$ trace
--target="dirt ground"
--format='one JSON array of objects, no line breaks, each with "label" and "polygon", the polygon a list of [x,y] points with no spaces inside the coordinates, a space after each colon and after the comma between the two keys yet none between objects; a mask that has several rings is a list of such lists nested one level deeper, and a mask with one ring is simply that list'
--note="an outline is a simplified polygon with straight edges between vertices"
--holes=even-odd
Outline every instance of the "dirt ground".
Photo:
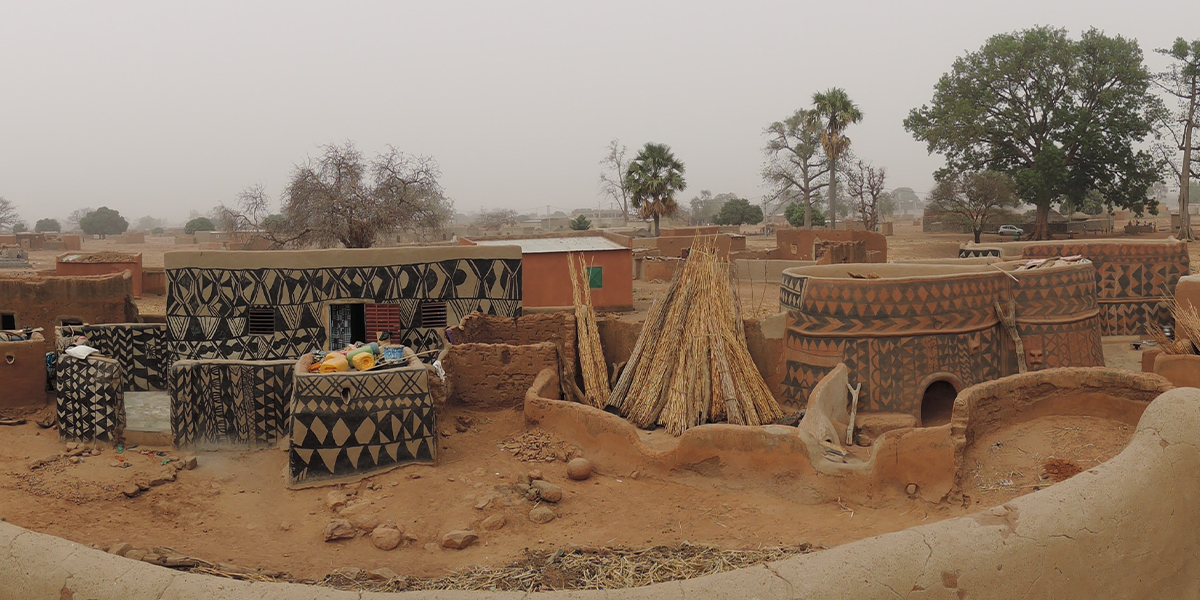
[{"label": "dirt ground", "polygon": [[[521,462],[501,446],[524,433],[524,419],[516,410],[483,413],[452,412],[448,417],[469,416],[475,426],[444,439],[440,466],[407,466],[354,484],[293,491],[284,487],[285,452],[278,450],[201,452],[197,469],[180,471],[176,481],[154,487],[132,499],[121,495],[120,486],[161,471],[163,457],[139,454],[148,448],[128,448],[122,455],[134,466],[124,469],[110,466],[117,454],[110,448],[78,465],[62,460],[30,471],[29,462],[62,450],[54,432],[30,424],[0,428],[0,517],[16,525],[102,548],[123,542],[139,547],[164,546],[204,560],[286,572],[299,579],[317,579],[340,568],[389,568],[404,575],[437,576],[472,565],[501,565],[516,559],[525,548],[552,548],[568,545],[638,548],[684,542],[738,549],[768,548],[806,543],[828,547],[977,510],[977,502],[994,503],[1031,491],[1046,457],[1059,456],[1075,460],[1085,470],[1119,450],[1132,434],[1129,428],[1101,420],[1051,417],[1007,429],[990,436],[971,459],[978,472],[966,494],[974,501],[967,507],[928,504],[901,498],[871,509],[848,497],[835,504],[809,504],[798,487],[787,481],[759,482],[715,479],[692,473],[678,473],[666,478],[602,472],[581,483],[567,479],[563,462]],[[340,516],[371,515],[380,522],[392,521],[413,539],[390,553],[375,548],[366,537],[325,543],[322,531],[334,516],[325,499],[335,488],[357,495]],[[550,507],[558,517],[546,525],[533,524],[527,516],[534,504],[513,491],[518,477],[535,469],[564,490],[564,500]],[[447,531],[470,528],[479,533],[480,541],[463,551],[444,549],[437,543]],[[508,523],[498,531],[483,530],[481,520],[502,513]],[[155,448],[169,455],[179,454],[170,448]],[[1013,484],[997,484],[1001,475]]]}]

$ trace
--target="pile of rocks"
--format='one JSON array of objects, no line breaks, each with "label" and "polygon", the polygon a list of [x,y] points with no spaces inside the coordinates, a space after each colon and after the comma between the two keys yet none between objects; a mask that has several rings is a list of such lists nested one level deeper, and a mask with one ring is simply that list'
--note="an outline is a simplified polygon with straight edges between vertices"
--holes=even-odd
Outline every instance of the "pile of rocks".
[{"label": "pile of rocks", "polygon": [[324,531],[325,542],[356,538],[360,535],[367,535],[374,546],[381,550],[390,551],[404,544],[416,541],[416,537],[405,533],[398,524],[390,520],[383,521],[370,510],[371,506],[370,502],[357,498],[357,494],[348,494],[342,490],[333,490],[326,495],[326,504],[335,516],[327,525]]},{"label": "pile of rocks", "polygon": [[[122,487],[121,491],[126,497],[133,498],[152,488],[176,481],[178,472],[184,470],[193,470],[198,464],[198,458],[193,455],[181,458],[173,456],[169,456],[162,459],[165,463],[162,468],[157,474],[147,477],[137,477]],[[120,463],[128,466],[128,461]]]}]

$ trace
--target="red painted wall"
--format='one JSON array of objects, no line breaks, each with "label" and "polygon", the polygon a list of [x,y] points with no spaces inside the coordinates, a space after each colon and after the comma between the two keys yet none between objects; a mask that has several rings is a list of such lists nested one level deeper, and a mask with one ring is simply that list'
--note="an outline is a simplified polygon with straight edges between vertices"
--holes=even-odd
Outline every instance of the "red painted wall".
[{"label": "red painted wall", "polygon": [[[523,280],[522,284],[523,307],[561,307],[573,305],[573,293],[567,260],[568,253],[551,253],[523,254],[522,260]],[[632,249],[582,252],[586,265],[602,267],[603,287],[591,290],[593,305],[597,311],[632,310]]]}]

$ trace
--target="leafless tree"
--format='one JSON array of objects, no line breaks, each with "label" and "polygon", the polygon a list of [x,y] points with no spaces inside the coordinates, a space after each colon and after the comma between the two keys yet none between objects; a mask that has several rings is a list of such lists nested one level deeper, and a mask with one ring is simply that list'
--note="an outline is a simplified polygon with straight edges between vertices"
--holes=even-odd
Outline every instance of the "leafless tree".
[{"label": "leafless tree", "polygon": [[847,165],[845,172],[847,192],[851,199],[854,207],[867,230],[874,231],[877,227],[880,217],[891,212],[890,207],[892,201],[889,193],[885,190],[886,178],[886,167],[875,168],[867,162],[862,160],[857,160]]},{"label": "leafless tree", "polygon": [[[820,190],[828,185],[829,164],[821,143],[821,130],[812,124],[808,110],[800,109],[783,121],[774,122],[763,131],[768,140],[764,150],[766,158],[762,173],[764,180],[775,190],[768,197],[772,200],[781,200],[796,197],[802,202],[805,209],[804,229],[812,229],[812,201],[819,198]],[[787,202],[781,201],[776,206],[783,206]]]},{"label": "leafless tree", "polygon": [[12,202],[0,196],[0,229],[12,227],[21,221]]},{"label": "leafless tree", "polygon": [[981,234],[984,228],[989,226],[993,219],[1007,210],[1017,207],[1020,203],[1015,193],[1015,186],[1012,180],[1005,174],[993,171],[957,173],[940,181],[930,195],[929,208],[934,211],[958,216],[971,224],[975,242],[980,242]]},{"label": "leafless tree", "polygon": [[1200,39],[1190,42],[1178,37],[1172,48],[1157,50],[1162,54],[1169,56],[1175,61],[1167,70],[1159,74],[1155,80],[1158,85],[1177,105],[1177,110],[1160,112],[1159,129],[1166,142],[1158,145],[1163,162],[1171,167],[1180,185],[1178,200],[1180,217],[1180,239],[1193,240],[1189,209],[1191,180],[1200,177],[1200,160],[1193,159],[1193,152],[1200,152],[1200,135],[1195,134],[1200,125]]},{"label": "leafless tree", "polygon": [[630,200],[631,196],[625,176],[627,172],[631,161],[626,156],[628,149],[615,138],[610,141],[605,157],[599,163],[604,169],[599,176],[599,183],[602,193],[616,201],[622,212],[623,224],[628,226]]},{"label": "leafless tree", "polygon": [[69,225],[72,229],[76,228],[81,220],[86,216],[92,212],[94,212],[94,209],[90,207],[86,207],[72,211],[65,220],[65,224]]},{"label": "leafless tree", "polygon": [[321,156],[296,167],[283,194],[281,215],[271,215],[271,200],[260,185],[249,188],[239,195],[237,208],[219,207],[218,221],[233,230],[254,230],[277,246],[316,247],[326,248],[341,245],[347,248],[364,248],[372,246],[382,234],[407,228],[444,226],[453,215],[452,204],[444,195],[438,180],[440,173],[437,163],[430,157],[405,154],[390,146],[368,163],[351,142],[325,145]]},{"label": "leafless tree", "polygon": [[518,221],[519,215],[515,210],[509,209],[494,209],[492,210],[484,211],[474,220],[474,224],[478,227],[484,229],[496,229],[508,225],[515,225]]}]

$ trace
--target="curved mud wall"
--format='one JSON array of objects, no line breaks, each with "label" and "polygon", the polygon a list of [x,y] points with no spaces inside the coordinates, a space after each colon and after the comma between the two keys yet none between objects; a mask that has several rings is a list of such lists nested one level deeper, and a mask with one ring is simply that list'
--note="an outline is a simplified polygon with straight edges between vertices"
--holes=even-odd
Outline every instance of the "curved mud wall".
[{"label": "curved mud wall", "polygon": [[1190,259],[1185,242],[1169,238],[1164,240],[1141,240],[1133,241],[1111,240],[1026,242],[1007,242],[983,244],[965,243],[959,247],[959,257],[996,256],[1006,260],[1060,256],[1082,255],[1096,265],[1101,329],[1102,335],[1139,335],[1144,333],[1147,322],[1168,323],[1171,318],[1163,301],[1172,295],[1180,278],[1190,273]]},{"label": "curved mud wall", "polygon": [[889,597],[999,599],[1022,597],[1074,600],[1120,598],[1200,598],[1200,561],[1193,550],[1200,544],[1200,480],[1193,475],[1200,469],[1200,389],[1172,389],[1155,400],[1144,412],[1130,445],[1115,458],[1066,481],[977,514],[887,534],[766,565],[683,581],[632,589],[534,594],[489,592],[444,592],[373,594],[282,584],[242,582],[179,572],[112,555],[0,522],[0,600],[87,598],[91,600],[150,600],[270,598],[306,598],[314,600],[352,600],[364,598],[593,598],[628,599],[673,598],[804,598],[810,600]]},{"label": "curved mud wall", "polygon": [[[933,381],[947,381],[960,391],[965,387],[1019,372],[1015,345],[996,313],[997,302],[1006,312],[1015,300],[1018,331],[1028,342],[1025,359],[1030,368],[1104,365],[1098,325],[1094,268],[1086,263],[1011,274],[989,265],[923,265],[835,266],[801,268],[785,271],[781,287],[781,303],[787,311],[786,374],[781,384],[783,399],[802,405],[815,385],[839,363],[846,363],[853,383],[862,383],[860,411],[906,413],[920,419],[923,392]],[[851,278],[846,274],[869,271],[880,278]]]}]

